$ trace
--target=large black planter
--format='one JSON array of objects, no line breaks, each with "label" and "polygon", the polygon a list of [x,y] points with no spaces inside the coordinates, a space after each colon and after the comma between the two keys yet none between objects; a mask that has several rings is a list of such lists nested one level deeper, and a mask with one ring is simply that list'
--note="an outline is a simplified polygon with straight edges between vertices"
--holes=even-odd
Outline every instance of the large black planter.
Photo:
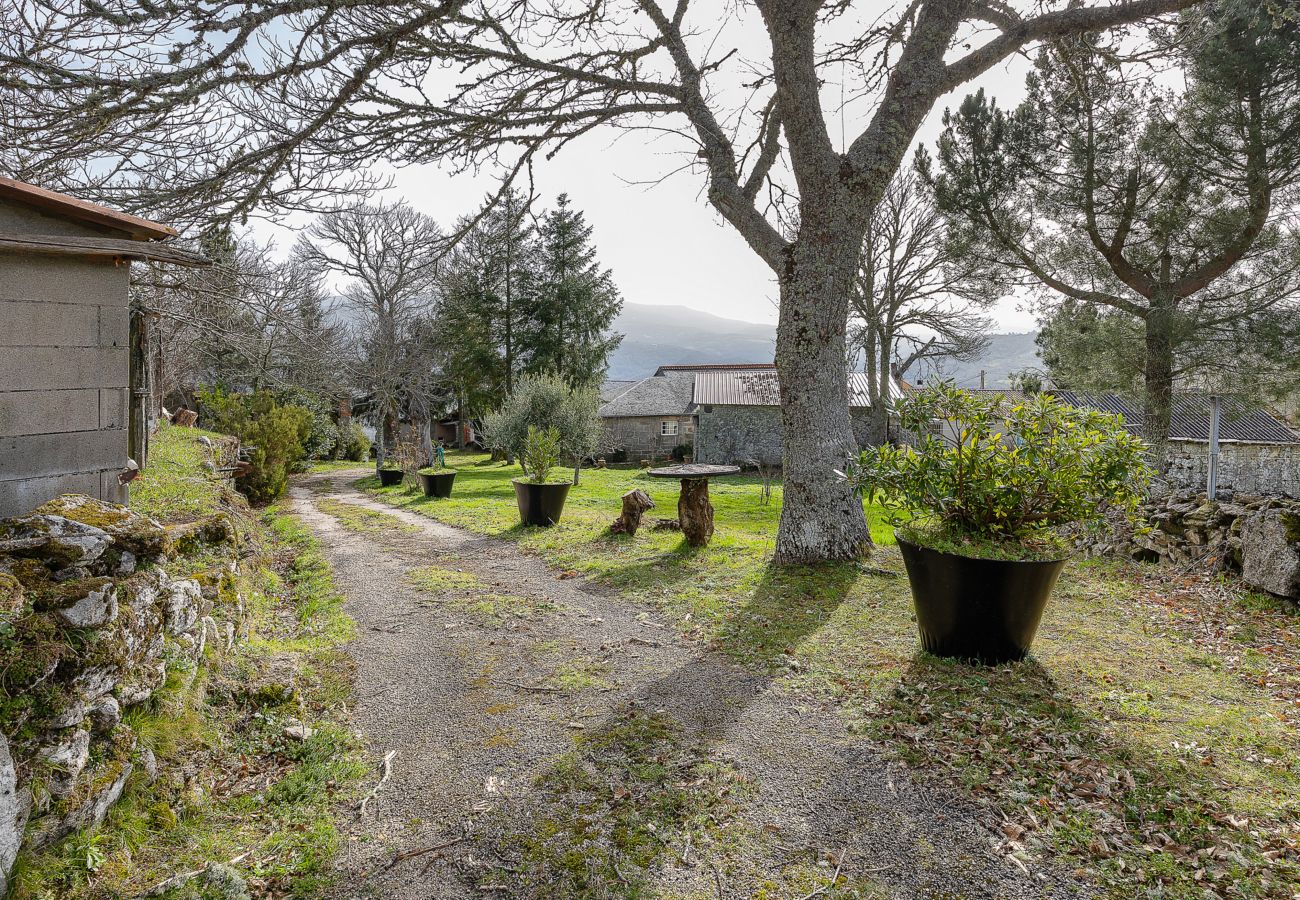
[{"label": "large black planter", "polygon": [[528,525],[549,526],[559,522],[571,483],[539,484],[518,480],[513,481],[522,524]]},{"label": "large black planter", "polygon": [[935,655],[975,660],[991,665],[1023,659],[1030,648],[1049,596],[1067,560],[1029,561],[978,559],[939,551],[913,544],[896,535],[910,581],[922,648]]},{"label": "large black planter", "polygon": [[380,469],[378,472],[382,487],[390,487],[399,485],[403,482],[404,473],[402,470],[394,469]]},{"label": "large black planter", "polygon": [[449,498],[452,493],[453,484],[456,474],[455,470],[445,470],[432,473],[417,473],[425,495],[432,498]]}]

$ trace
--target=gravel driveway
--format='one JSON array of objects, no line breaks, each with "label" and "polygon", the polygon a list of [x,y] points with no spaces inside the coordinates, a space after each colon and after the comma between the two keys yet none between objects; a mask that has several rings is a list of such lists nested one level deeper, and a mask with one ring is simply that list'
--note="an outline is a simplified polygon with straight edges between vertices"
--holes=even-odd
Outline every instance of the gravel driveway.
[{"label": "gravel driveway", "polygon": [[[841,896],[917,898],[1026,898],[1083,896],[1073,881],[1050,872],[1027,872],[992,851],[992,840],[965,803],[933,786],[919,784],[863,737],[849,734],[832,708],[784,692],[769,680],[680,638],[658,620],[653,609],[552,570],[505,541],[480,537],[374,501],[347,485],[357,474],[336,473],[305,478],[291,489],[294,510],[320,539],[359,631],[350,651],[358,664],[352,719],[377,764],[392,751],[391,775],[362,817],[353,809],[342,811],[344,842],[338,861],[346,898],[566,897],[575,891],[527,880],[500,845],[545,834],[547,806],[567,802],[548,791],[558,761],[575,750],[575,737],[615,727],[632,714],[669,722],[688,765],[722,766],[742,789],[727,792],[727,813],[710,813],[708,835],[665,834],[661,854],[632,883],[617,866],[614,883],[591,882],[584,896],[751,897],[771,878],[766,897],[804,897],[779,888],[793,863],[811,867],[817,897],[840,869]],[[391,517],[391,527],[350,528],[322,508],[341,502]],[[502,598],[515,598],[527,616],[500,616]],[[422,587],[416,580],[430,565],[443,581]],[[466,599],[482,594],[497,599],[481,608]]]}]

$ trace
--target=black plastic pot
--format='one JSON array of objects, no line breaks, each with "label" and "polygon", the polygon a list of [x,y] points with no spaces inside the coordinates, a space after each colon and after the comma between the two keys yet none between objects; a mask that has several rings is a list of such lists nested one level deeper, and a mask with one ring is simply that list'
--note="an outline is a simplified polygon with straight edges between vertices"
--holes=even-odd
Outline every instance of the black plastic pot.
[{"label": "black plastic pot", "polygon": [[449,498],[452,493],[453,484],[456,474],[455,470],[443,470],[433,473],[418,473],[425,496],[435,498]]},{"label": "black plastic pot", "polygon": [[539,484],[518,480],[513,480],[518,507],[522,523],[526,525],[549,526],[559,522],[571,483]]},{"label": "black plastic pot", "polygon": [[401,470],[395,469],[380,469],[378,472],[381,484],[381,486],[386,487],[396,486],[401,484],[405,473]]},{"label": "black plastic pot", "polygon": [[1029,652],[1049,596],[1067,560],[1029,561],[979,559],[938,551],[906,541],[896,535],[910,581],[922,649],[935,655],[975,660],[992,665],[1022,659]]}]

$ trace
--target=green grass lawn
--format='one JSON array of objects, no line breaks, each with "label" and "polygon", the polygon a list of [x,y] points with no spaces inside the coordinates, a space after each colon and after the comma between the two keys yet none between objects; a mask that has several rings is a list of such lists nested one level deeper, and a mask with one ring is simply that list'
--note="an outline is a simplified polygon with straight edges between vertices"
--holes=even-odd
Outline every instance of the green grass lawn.
[{"label": "green grass lawn", "polygon": [[[677,485],[632,469],[585,470],[558,526],[548,529],[520,527],[510,480],[521,471],[473,454],[452,454],[448,460],[458,473],[451,500],[426,500],[415,487],[380,488],[372,475],[357,484],[383,500],[477,532],[507,539],[565,571],[579,573],[657,608],[658,614],[685,634],[771,675],[783,690],[834,700],[854,732],[882,743],[921,774],[955,784],[986,806],[990,826],[1005,837],[1004,849],[1031,866],[1044,849],[1066,854],[1066,864],[1113,897],[1293,897],[1300,880],[1300,646],[1293,609],[1215,580],[1108,562],[1073,562],[1053,596],[1030,662],[990,670],[919,655],[907,581],[879,509],[867,510],[878,549],[871,563],[780,569],[769,564],[782,500],[779,483],[764,506],[756,477],[722,478],[711,483],[717,533],[708,548],[691,550],[676,531],[652,531],[654,517],[675,518]],[[607,533],[622,492],[643,488],[657,504],[634,539]]]}]

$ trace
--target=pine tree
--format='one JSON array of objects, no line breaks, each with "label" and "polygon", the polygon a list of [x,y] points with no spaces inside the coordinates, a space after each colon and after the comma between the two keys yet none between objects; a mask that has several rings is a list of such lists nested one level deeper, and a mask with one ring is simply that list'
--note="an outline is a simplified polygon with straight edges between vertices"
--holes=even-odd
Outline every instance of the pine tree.
[{"label": "pine tree", "polygon": [[608,357],[621,340],[621,335],[611,334],[609,330],[623,303],[609,270],[601,268],[592,239],[593,230],[582,212],[573,208],[566,193],[557,198],[556,207],[544,216],[539,235],[537,283],[532,312],[533,332],[529,370],[533,372],[558,374],[574,387],[599,385],[608,365]]}]

